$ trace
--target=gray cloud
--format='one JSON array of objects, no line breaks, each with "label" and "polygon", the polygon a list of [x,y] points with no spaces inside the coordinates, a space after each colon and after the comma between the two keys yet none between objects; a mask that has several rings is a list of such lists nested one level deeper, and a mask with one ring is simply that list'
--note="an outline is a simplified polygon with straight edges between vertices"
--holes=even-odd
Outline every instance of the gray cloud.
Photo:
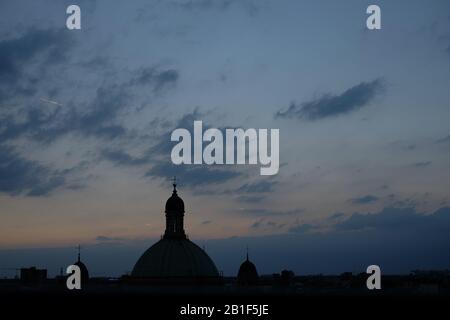
[{"label": "gray cloud", "polygon": [[[210,184],[218,184],[226,182],[242,175],[242,173],[235,171],[228,166],[224,165],[216,165],[212,166],[204,165],[173,165],[170,159],[170,154],[173,147],[176,143],[170,140],[171,131],[168,130],[154,138],[155,142],[153,146],[146,150],[139,156],[133,156],[125,151],[114,149],[115,150],[103,149],[100,155],[101,159],[110,161],[118,165],[129,166],[134,166],[151,165],[150,169],[146,171],[145,177],[160,178],[169,181],[173,176],[177,176],[181,185],[193,187],[201,187]],[[194,120],[198,120],[202,115],[196,108],[193,112],[183,115],[176,123],[172,124],[173,128],[185,128],[191,131]]]},{"label": "gray cloud", "polygon": [[294,215],[299,214],[305,211],[303,210],[305,209],[297,208],[292,209],[288,210],[275,210],[264,208],[242,208],[238,211],[244,215],[259,216],[273,216]]},{"label": "gray cloud", "polygon": [[243,185],[236,190],[236,193],[240,194],[243,193],[262,193],[273,192],[273,191],[274,186],[279,182],[275,181],[270,181],[266,180],[264,180],[252,183],[247,183]]},{"label": "gray cloud", "polygon": [[365,195],[367,196],[358,197],[350,199],[349,200],[351,203],[356,204],[366,204],[375,202],[379,200],[379,198],[375,196],[371,195]]},{"label": "gray cloud", "polygon": [[25,115],[24,120],[19,117],[7,116],[0,118],[0,137],[5,141],[9,139],[14,139],[23,136],[27,138],[43,142],[51,142],[69,133],[73,133],[100,138],[112,139],[125,135],[126,129],[120,124],[116,122],[120,112],[125,106],[128,99],[128,95],[121,87],[113,85],[108,87],[101,87],[96,90],[95,98],[90,103],[86,105],[83,111],[78,111],[74,108],[66,109],[60,106],[52,110],[42,109],[38,107],[32,107],[27,110],[19,111]]},{"label": "gray cloud", "polygon": [[[13,38],[9,38],[0,40],[0,101],[19,95],[30,96],[35,92],[38,81],[46,70],[46,66],[60,62],[64,60],[72,42],[72,38],[70,34],[64,30],[48,30],[30,29],[25,33]],[[40,78],[28,72],[31,65],[39,61]]]},{"label": "gray cloud", "polygon": [[20,156],[12,147],[0,145],[0,192],[6,193],[13,196],[24,194],[31,196],[46,196],[56,189],[65,185],[66,181],[63,174],[53,171],[37,162],[28,160]]},{"label": "gray cloud", "polygon": [[[48,92],[50,97],[60,91],[60,85],[53,82],[53,77],[46,76],[50,71],[60,73],[62,68],[54,69],[57,65],[65,67],[58,62],[70,61],[69,51],[74,42],[70,32],[50,30],[29,29],[27,32],[14,38],[0,40],[0,101],[11,98],[15,99],[15,106],[6,110],[3,103],[0,107],[1,111],[0,116],[0,137],[3,142],[24,136],[29,139],[45,142],[51,142],[69,133],[91,136],[101,139],[113,139],[126,137],[129,132],[123,123],[123,114],[135,98],[135,87],[143,86],[154,94],[159,94],[166,90],[174,87],[179,77],[178,71],[174,69],[166,69],[159,66],[142,67],[123,76],[121,81],[111,80],[118,77],[110,77],[97,88],[94,87],[93,98],[89,101],[74,101],[56,105],[52,108],[42,108],[42,99],[35,98],[35,93],[43,90]],[[78,63],[73,66],[85,68],[94,64],[99,68],[107,69],[114,74],[115,70],[110,60],[106,57],[97,57],[84,63]],[[20,100],[21,96],[27,98],[26,104]]]},{"label": "gray cloud", "polygon": [[341,212],[336,212],[338,213],[335,213],[328,217],[330,218],[327,219],[332,220],[336,220],[345,216],[345,214]]},{"label": "gray cloud", "polygon": [[419,206],[426,206],[427,204],[427,198],[429,194],[428,193],[422,194],[424,195],[417,194],[413,197],[407,197],[405,198],[401,196],[392,193],[387,196],[384,200],[384,204],[386,207],[405,208],[411,208]]},{"label": "gray cloud", "polygon": [[[167,130],[158,137],[156,139],[156,143],[149,149],[148,153],[157,156],[163,157],[167,157],[170,153],[173,147],[177,143],[171,141],[170,137],[173,129],[178,128],[184,128],[188,130],[193,135],[192,127],[195,120],[203,119],[202,118],[204,115],[196,107],[193,111],[185,114],[172,125],[172,130]],[[208,128],[204,124],[204,129]]]},{"label": "gray cloud", "polygon": [[103,242],[108,242],[121,241],[125,239],[118,237],[111,237],[100,235],[96,237],[96,241]]},{"label": "gray cloud", "polygon": [[372,102],[374,98],[378,96],[385,88],[385,82],[381,79],[376,79],[370,82],[363,82],[347,90],[340,95],[326,94],[315,100],[308,101],[301,104],[292,103],[286,111],[278,111],[275,115],[276,118],[293,118],[309,120],[317,120],[349,113],[357,110],[367,105]]},{"label": "gray cloud", "polygon": [[408,230],[421,229],[437,230],[443,229],[450,230],[450,208],[444,207],[428,215],[416,212],[415,208],[385,208],[380,212],[372,214],[365,214],[355,213],[346,220],[336,225],[337,230],[357,230],[366,229],[387,230],[385,229],[399,230],[410,229]]},{"label": "gray cloud", "polygon": [[439,143],[446,143],[450,142],[450,135],[449,135],[445,137],[437,140],[436,142]]},{"label": "gray cloud", "polygon": [[219,166],[226,169],[217,169],[218,166],[198,165],[175,165],[168,161],[162,161],[153,165],[151,169],[146,172],[145,176],[150,177],[162,178],[168,181],[175,175],[179,180],[181,185],[189,186],[193,187],[204,186],[211,184],[218,184],[226,182],[241,175],[241,173],[233,171],[224,166]]},{"label": "gray cloud", "polygon": [[315,229],[316,227],[310,224],[300,224],[296,226],[290,228],[289,231],[293,233],[305,233]]},{"label": "gray cloud", "polygon": [[250,227],[252,229],[280,229],[284,227],[285,225],[286,224],[282,223],[281,224],[274,221],[266,220],[263,218],[254,222]]},{"label": "gray cloud", "polygon": [[260,10],[261,0],[257,1],[247,0],[191,0],[183,1],[177,0],[173,0],[168,3],[172,6],[186,10],[192,11],[193,10],[217,10],[224,11],[234,6],[239,6],[243,7],[248,14],[253,16]]},{"label": "gray cloud", "polygon": [[138,70],[135,74],[134,78],[130,81],[130,85],[142,85],[151,86],[154,93],[159,93],[165,88],[171,87],[175,85],[179,77],[179,73],[176,69],[159,70],[155,67],[146,67]]},{"label": "gray cloud", "polygon": [[424,161],[422,162],[417,162],[413,164],[416,167],[426,167],[430,165],[431,165],[432,162],[430,161]]},{"label": "gray cloud", "polygon": [[248,203],[258,203],[262,202],[265,198],[264,196],[252,196],[242,195],[237,197],[236,196],[236,201]]},{"label": "gray cloud", "polygon": [[107,160],[117,165],[130,166],[135,166],[142,165],[148,163],[150,159],[145,156],[139,157],[134,157],[127,153],[121,150],[116,150],[104,149],[101,151],[100,158],[106,160]]}]

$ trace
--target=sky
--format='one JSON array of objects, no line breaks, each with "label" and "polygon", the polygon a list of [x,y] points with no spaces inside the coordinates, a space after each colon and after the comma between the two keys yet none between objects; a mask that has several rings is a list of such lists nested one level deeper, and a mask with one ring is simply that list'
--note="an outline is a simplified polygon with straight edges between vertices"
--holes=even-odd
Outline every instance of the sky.
[{"label": "sky", "polygon": [[[450,232],[450,89],[450,3],[446,1],[395,1],[180,0],[116,2],[86,0],[75,2],[81,9],[81,30],[66,29],[66,8],[75,1],[4,1],[0,2],[0,276],[11,273],[5,269],[37,264],[53,274],[76,258],[76,245],[82,244],[84,257],[93,274],[114,276],[129,272],[140,254],[164,233],[164,203],[171,193],[171,177],[177,176],[179,194],[186,203],[185,227],[190,239],[204,247],[225,275],[235,275],[248,245],[251,257],[264,274],[292,268],[297,274],[360,272],[373,262],[389,273],[402,273],[417,269],[450,269]],[[177,128],[192,130],[194,120],[202,120],[206,128],[276,128],[280,130],[280,170],[276,176],[260,176],[259,165],[172,165],[170,133]],[[369,31],[366,27],[366,8],[371,3],[381,7],[382,30]]]}]

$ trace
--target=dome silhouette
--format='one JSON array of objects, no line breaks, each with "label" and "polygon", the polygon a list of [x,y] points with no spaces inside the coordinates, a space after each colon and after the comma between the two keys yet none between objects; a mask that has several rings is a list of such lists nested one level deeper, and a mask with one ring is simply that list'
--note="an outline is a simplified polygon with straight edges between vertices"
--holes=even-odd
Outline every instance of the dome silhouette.
[{"label": "dome silhouette", "polygon": [[166,229],[163,238],[146,250],[138,260],[135,265],[131,274],[132,278],[149,279],[219,279],[219,274],[217,268],[212,260],[205,251],[187,238],[184,229],[184,201],[178,196],[175,182],[172,196],[167,200],[165,208],[166,218]]},{"label": "dome silhouette", "polygon": [[238,284],[243,285],[253,285],[257,283],[258,279],[258,275],[256,267],[249,259],[248,256],[248,252],[247,255],[246,259],[241,265],[239,269],[237,279],[238,277]]},{"label": "dome silhouette", "polygon": [[143,278],[155,278],[159,277],[168,278],[178,278],[182,277],[186,278],[195,277],[218,277],[218,272],[213,262],[207,254],[202,249],[192,242],[187,239],[167,239],[163,238],[147,250],[140,258],[133,269],[132,276]]},{"label": "dome silhouette", "polygon": [[78,260],[73,264],[77,266],[80,268],[81,280],[82,283],[85,283],[89,281],[89,273],[88,269],[85,264],[81,261],[80,256],[80,246],[78,246]]}]

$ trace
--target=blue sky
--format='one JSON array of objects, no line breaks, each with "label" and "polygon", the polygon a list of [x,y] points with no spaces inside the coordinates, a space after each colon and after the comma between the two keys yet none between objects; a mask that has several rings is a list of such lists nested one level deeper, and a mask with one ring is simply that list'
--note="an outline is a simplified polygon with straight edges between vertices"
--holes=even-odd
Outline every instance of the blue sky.
[{"label": "blue sky", "polygon": [[[272,273],[284,265],[299,272],[335,272],[364,269],[369,260],[381,260],[392,273],[423,267],[449,268],[449,261],[431,249],[450,243],[444,235],[450,226],[448,218],[450,171],[450,105],[450,4],[446,1],[291,1],[209,0],[137,1],[111,4],[107,1],[78,1],[82,14],[82,30],[70,31],[65,28],[67,2],[40,1],[3,1],[0,8],[0,267],[25,263],[16,250],[57,250],[67,256],[79,242],[100,275],[104,269],[116,274],[128,270],[125,265],[113,270],[94,261],[100,252],[132,246],[137,253],[158,238],[164,229],[163,203],[170,194],[170,178],[177,174],[180,193],[187,205],[186,229],[192,240],[206,244],[220,269],[234,273],[229,261],[237,244],[231,239],[246,239],[233,257],[239,262],[247,242],[254,244],[254,259]],[[195,119],[210,127],[280,128],[280,172],[274,177],[259,176],[259,166],[173,166],[170,162],[170,131],[180,127],[191,129]],[[382,30],[369,32],[365,27],[367,5],[375,3],[382,8]],[[346,264],[335,263],[329,269],[327,245],[336,239]],[[263,262],[267,250],[279,251],[285,242],[293,243],[292,252],[280,255],[280,264]],[[402,263],[384,253],[393,243],[397,243]],[[418,242],[431,253],[428,258],[409,244]],[[417,215],[423,218],[422,236],[415,235]],[[123,261],[132,265],[136,257],[131,254]],[[374,250],[362,254],[362,242]],[[60,258],[50,267],[57,270],[64,259]],[[433,233],[435,242],[425,242]],[[392,228],[392,220],[403,222]]]}]

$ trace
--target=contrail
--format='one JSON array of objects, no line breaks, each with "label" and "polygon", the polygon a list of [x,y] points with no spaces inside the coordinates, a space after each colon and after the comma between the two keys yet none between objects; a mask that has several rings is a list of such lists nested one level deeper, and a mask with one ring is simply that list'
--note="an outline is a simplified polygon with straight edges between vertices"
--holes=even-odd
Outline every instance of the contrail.
[{"label": "contrail", "polygon": [[62,104],[56,101],[50,100],[44,98],[40,98],[41,101],[55,105],[59,106],[63,106]]}]

